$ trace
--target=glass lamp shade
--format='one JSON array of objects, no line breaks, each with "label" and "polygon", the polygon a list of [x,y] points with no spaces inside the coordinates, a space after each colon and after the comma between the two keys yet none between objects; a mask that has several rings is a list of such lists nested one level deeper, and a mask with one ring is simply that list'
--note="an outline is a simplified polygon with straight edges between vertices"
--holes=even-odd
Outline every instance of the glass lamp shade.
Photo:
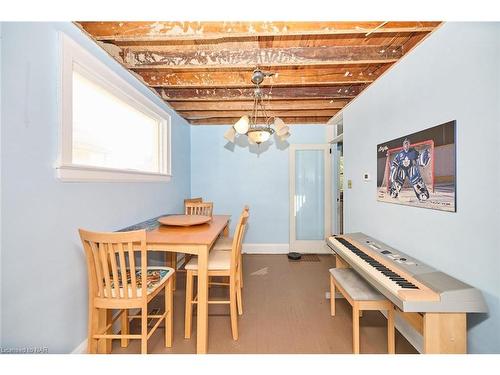
[{"label": "glass lamp shade", "polygon": [[234,127],[230,127],[226,133],[224,134],[224,138],[230,142],[233,143],[235,142],[236,131],[235,131]]},{"label": "glass lamp shade", "polygon": [[283,141],[287,139],[289,136],[290,138],[290,134],[288,131],[282,135],[277,134],[280,140]]},{"label": "glass lamp shade", "polygon": [[283,127],[276,131],[276,132],[278,136],[282,136],[288,133],[289,133],[289,127],[287,126],[285,126]]},{"label": "glass lamp shade", "polygon": [[250,121],[249,116],[245,115],[244,115],[234,124],[234,128],[238,134],[246,134],[249,128],[249,125]]},{"label": "glass lamp shade", "polygon": [[282,129],[286,127],[286,125],[282,119],[278,117],[277,116],[274,120],[274,126],[277,133],[279,134]]},{"label": "glass lamp shade", "polygon": [[251,131],[247,134],[250,140],[255,143],[259,144],[263,142],[265,142],[270,139],[271,134],[269,131],[263,130],[259,130],[255,131]]}]

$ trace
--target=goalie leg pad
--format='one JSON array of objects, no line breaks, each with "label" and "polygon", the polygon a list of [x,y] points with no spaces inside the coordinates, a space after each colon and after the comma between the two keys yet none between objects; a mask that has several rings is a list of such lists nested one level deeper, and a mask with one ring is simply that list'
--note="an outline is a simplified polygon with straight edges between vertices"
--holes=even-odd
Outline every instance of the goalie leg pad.
[{"label": "goalie leg pad", "polygon": [[402,189],[406,175],[406,173],[404,169],[400,168],[394,168],[391,172],[391,179],[390,196],[393,198],[397,198],[401,189]]},{"label": "goalie leg pad", "polygon": [[412,186],[416,195],[419,200],[419,201],[423,201],[427,200],[430,196],[429,192],[421,175],[420,174],[418,167],[414,166],[410,168],[409,175]]}]

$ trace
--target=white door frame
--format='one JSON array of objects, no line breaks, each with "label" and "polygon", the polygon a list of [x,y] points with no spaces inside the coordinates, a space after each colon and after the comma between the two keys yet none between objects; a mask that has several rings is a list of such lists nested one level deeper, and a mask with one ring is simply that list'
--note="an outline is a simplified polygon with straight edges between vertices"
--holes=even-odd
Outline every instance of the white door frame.
[{"label": "white door frame", "polygon": [[[331,167],[330,144],[292,144],[289,148],[289,191],[290,197],[289,201],[290,213],[290,251],[294,251],[302,253],[332,253],[327,245],[325,240],[331,233]],[[295,206],[295,150],[324,150],[324,183],[325,181],[324,192],[325,195],[324,200],[325,204],[324,219],[324,230],[325,238],[321,240],[296,240],[295,213],[296,213]]]},{"label": "white door frame", "polygon": [[341,214],[341,208],[343,211],[343,207],[340,206],[340,190],[339,186],[340,174],[340,152],[338,149],[338,142],[331,143],[332,177],[332,234],[336,235],[341,234],[339,229],[343,226],[340,219],[344,217]]}]

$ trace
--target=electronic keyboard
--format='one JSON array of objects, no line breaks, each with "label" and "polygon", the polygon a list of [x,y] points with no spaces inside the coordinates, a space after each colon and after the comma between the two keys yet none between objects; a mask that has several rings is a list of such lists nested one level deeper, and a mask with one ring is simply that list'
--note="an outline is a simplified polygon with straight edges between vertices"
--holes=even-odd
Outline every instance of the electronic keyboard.
[{"label": "electronic keyboard", "polygon": [[431,267],[412,257],[362,233],[351,233],[339,236],[329,237],[327,241],[328,246],[345,262],[396,305],[402,312],[445,312],[449,313],[458,312],[464,313],[471,312],[488,312],[487,306],[481,292],[475,288]]}]

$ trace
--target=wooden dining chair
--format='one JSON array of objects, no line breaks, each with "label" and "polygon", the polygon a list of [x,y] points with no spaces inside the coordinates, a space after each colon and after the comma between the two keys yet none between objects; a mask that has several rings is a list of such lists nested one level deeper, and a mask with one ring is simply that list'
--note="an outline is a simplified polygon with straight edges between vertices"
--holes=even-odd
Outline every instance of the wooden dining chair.
[{"label": "wooden dining chair", "polygon": [[213,203],[211,202],[197,202],[199,203],[187,202],[189,203],[185,203],[185,214],[188,215],[197,215],[210,216],[211,218],[213,211]]},{"label": "wooden dining chair", "polygon": [[203,201],[202,197],[197,197],[195,198],[190,198],[184,199],[184,205],[186,205],[188,203],[202,203]]},{"label": "wooden dining chair", "polygon": [[[209,253],[208,262],[208,277],[220,276],[229,278],[229,282],[208,282],[212,285],[216,285],[229,286],[229,300],[209,300],[207,304],[229,304],[232,335],[234,340],[238,340],[238,327],[237,322],[238,312],[242,312],[242,299],[239,275],[239,258],[244,234],[249,215],[245,210],[241,215],[237,224],[233,241],[233,246],[231,251],[217,251],[213,250]],[[193,289],[194,279],[197,275],[198,269],[197,258],[192,258],[185,267],[187,271],[186,282],[186,297],[185,320],[185,338],[190,338],[192,327],[192,316],[193,304],[197,304],[197,297],[193,297]]]},{"label": "wooden dining chair", "polygon": [[[213,250],[231,251],[232,247],[233,237],[220,237],[216,242],[214,245]],[[243,275],[242,256],[240,251],[240,257],[239,261],[240,263],[239,267],[240,275],[240,287],[243,288]],[[249,212],[249,206],[245,205],[243,209],[243,212]]]},{"label": "wooden dining chair", "polygon": [[[184,211],[186,215],[197,215],[212,216],[213,207],[213,203],[209,202],[203,203],[201,197],[194,198],[184,199]],[[178,253],[172,252],[170,255],[170,264],[177,272],[179,268],[178,265]],[[192,257],[188,254],[184,254],[183,258],[180,259],[183,261],[180,268],[188,262]],[[176,291],[176,276],[174,276],[173,285],[173,290]]]},{"label": "wooden dining chair", "polygon": [[[93,232],[79,229],[80,237],[83,244],[87,262],[89,293],[88,353],[97,353],[99,340],[121,339],[122,348],[128,346],[129,339],[141,339],[141,354],[147,354],[147,341],[164,320],[165,326],[165,347],[172,347],[173,319],[173,304],[172,277],[175,271],[168,267],[147,267],[146,234],[145,230],[109,233]],[[163,290],[165,294],[165,307],[162,315],[148,315],[148,303]],[[129,319],[141,318],[141,329],[140,334],[129,334]],[[113,323],[121,316],[121,334],[112,334]],[[103,318],[108,310],[121,310],[109,323]],[[141,309],[141,314],[129,316],[128,309]],[[158,319],[152,328],[148,333],[148,319]]]}]

